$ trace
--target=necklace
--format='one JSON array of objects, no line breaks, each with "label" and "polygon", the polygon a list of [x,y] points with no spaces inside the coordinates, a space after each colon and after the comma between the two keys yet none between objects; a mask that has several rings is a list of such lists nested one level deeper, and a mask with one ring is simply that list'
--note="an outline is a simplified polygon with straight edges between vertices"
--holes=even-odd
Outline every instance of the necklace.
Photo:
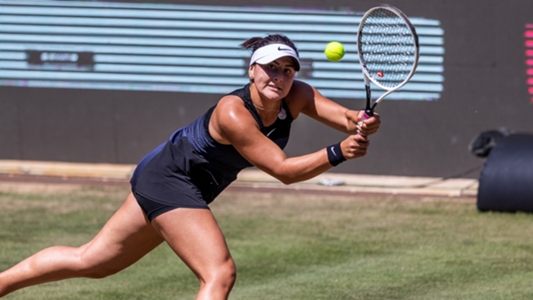
[{"label": "necklace", "polygon": [[273,111],[279,112],[280,110],[280,108],[281,106],[276,109],[274,109],[268,110],[263,107],[261,107],[252,102],[255,108],[262,111],[269,112],[275,112]]},{"label": "necklace", "polygon": [[271,110],[267,110],[262,107],[260,107],[254,104],[254,107],[259,110],[267,112],[278,112],[277,117],[282,120],[283,120],[286,118],[287,114],[284,108],[280,105],[281,106],[277,109]]}]

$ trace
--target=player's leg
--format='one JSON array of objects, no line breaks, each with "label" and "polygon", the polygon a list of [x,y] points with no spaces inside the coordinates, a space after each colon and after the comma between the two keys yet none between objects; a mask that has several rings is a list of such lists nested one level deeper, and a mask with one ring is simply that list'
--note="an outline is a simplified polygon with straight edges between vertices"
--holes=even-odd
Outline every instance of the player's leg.
[{"label": "player's leg", "polygon": [[0,297],[21,288],[42,283],[77,277],[100,278],[111,275],[131,265],[164,241],[149,223],[132,194],[130,194],[122,206],[110,219],[96,236],[88,243],[79,247],[56,246],[45,249],[35,254],[9,269],[0,273]]},{"label": "player's leg", "polygon": [[200,288],[196,300],[205,299],[227,299],[235,281],[236,273],[234,262],[229,251],[224,237],[214,217],[209,209],[180,208],[165,213],[154,218],[151,224],[156,228],[179,257],[185,262],[198,278],[200,282]]}]

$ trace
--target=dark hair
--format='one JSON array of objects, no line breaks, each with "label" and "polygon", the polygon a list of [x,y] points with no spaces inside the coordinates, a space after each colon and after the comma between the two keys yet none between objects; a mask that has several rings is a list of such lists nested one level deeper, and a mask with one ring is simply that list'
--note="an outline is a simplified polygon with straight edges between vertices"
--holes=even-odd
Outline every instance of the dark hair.
[{"label": "dark hair", "polygon": [[264,46],[272,44],[284,44],[290,47],[295,50],[298,55],[299,55],[298,51],[296,47],[292,41],[287,37],[283,35],[279,34],[270,34],[263,38],[261,37],[253,37],[243,42],[240,46],[245,49],[251,49],[253,53],[258,49]]}]

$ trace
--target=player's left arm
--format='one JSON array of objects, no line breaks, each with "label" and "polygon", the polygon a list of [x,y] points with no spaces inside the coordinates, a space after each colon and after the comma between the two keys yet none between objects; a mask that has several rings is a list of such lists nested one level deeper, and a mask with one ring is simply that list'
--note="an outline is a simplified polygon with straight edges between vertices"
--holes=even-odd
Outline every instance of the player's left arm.
[{"label": "player's left arm", "polygon": [[325,97],[315,88],[301,81],[295,80],[292,88],[287,98],[294,104],[298,111],[331,127],[348,134],[355,134],[360,133],[367,136],[376,132],[380,125],[380,118],[376,112],[375,116],[367,120],[363,121],[363,117],[364,111],[351,110]]}]

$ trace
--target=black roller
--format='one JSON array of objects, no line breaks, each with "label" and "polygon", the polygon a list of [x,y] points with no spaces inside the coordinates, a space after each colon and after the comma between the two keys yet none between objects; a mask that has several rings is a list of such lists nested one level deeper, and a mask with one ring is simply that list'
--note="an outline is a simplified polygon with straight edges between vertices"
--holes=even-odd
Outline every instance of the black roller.
[{"label": "black roller", "polygon": [[486,160],[480,175],[479,185],[477,199],[477,206],[480,211],[523,212],[533,212],[533,134],[512,134],[500,140],[499,140],[496,146],[492,148]]}]

